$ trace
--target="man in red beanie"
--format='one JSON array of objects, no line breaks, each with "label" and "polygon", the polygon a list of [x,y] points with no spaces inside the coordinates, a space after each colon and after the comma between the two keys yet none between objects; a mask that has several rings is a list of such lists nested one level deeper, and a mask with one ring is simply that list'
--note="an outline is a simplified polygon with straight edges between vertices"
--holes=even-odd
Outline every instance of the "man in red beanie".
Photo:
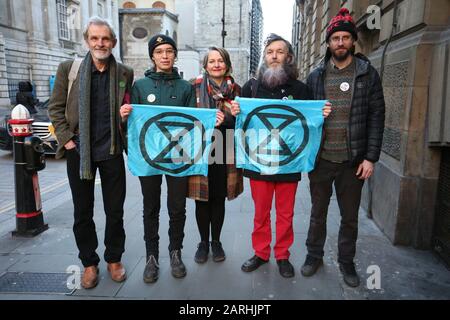
[{"label": "man in red beanie", "polygon": [[382,84],[378,73],[366,58],[360,54],[354,55],[354,45],[358,38],[355,24],[347,9],[343,8],[331,21],[327,29],[326,39],[328,46],[327,54],[322,64],[309,75],[307,82],[316,100],[329,100],[333,106],[332,114],[325,120],[324,137],[315,170],[309,174],[312,205],[310,225],[306,243],[308,254],[301,271],[304,276],[313,276],[323,263],[324,247],[326,236],[326,222],[333,182],[335,188],[341,216],[341,221],[338,239],[338,261],[346,284],[352,287],[359,286],[360,281],[356,271],[354,261],[358,231],[358,214],[364,181],[372,176],[375,163],[379,160],[383,137],[385,114],[385,105]]}]

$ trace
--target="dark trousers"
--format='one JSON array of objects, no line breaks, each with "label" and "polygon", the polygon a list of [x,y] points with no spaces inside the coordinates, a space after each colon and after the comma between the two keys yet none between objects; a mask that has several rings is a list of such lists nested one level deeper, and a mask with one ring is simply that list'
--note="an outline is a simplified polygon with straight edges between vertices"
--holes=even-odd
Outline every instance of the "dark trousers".
[{"label": "dark trousers", "polygon": [[210,229],[211,227],[211,239],[214,241],[220,241],[220,236],[222,228],[224,222],[225,210],[225,198],[212,198],[207,201],[196,201],[196,219],[201,238],[201,241],[209,242]]},{"label": "dark trousers", "polygon": [[350,167],[349,164],[340,164],[332,163],[322,159],[314,171],[309,174],[312,206],[309,231],[306,243],[309,255],[318,258],[322,258],[324,254],[324,246],[326,239],[326,226],[329,203],[332,195],[332,185],[335,185],[336,194],[341,216],[341,220],[338,241],[338,263],[352,263],[355,256],[358,231],[358,214],[360,205],[362,188],[365,181],[359,179],[356,175],[357,167]]},{"label": "dark trousers", "polygon": [[[123,208],[126,191],[126,185],[125,170],[123,156],[121,155],[112,159],[98,162],[93,162],[92,167],[95,175],[97,168],[100,174],[104,209],[106,216],[106,224],[105,229],[104,242],[106,249],[104,255],[105,261],[109,263],[120,262],[123,253],[125,249],[125,233],[123,225],[123,218],[124,212]],[[77,246],[79,251],[79,257],[84,267],[98,265],[100,259],[96,252],[98,246],[98,242],[95,224],[93,219],[94,209],[94,199],[95,179],[91,180],[81,180],[79,175],[80,159],[77,149],[66,151],[67,165],[67,172],[73,200],[74,210],[74,222],[73,229]]]},{"label": "dark trousers", "polygon": [[[162,175],[157,176],[139,177],[143,196],[143,208],[144,238],[146,246],[147,257],[153,254],[157,260],[159,256],[159,214],[161,206],[161,191]],[[182,249],[182,245],[184,237],[184,229],[186,217],[186,211],[187,177],[174,177],[166,175],[166,179],[168,192],[167,203],[169,218],[169,252]]]}]

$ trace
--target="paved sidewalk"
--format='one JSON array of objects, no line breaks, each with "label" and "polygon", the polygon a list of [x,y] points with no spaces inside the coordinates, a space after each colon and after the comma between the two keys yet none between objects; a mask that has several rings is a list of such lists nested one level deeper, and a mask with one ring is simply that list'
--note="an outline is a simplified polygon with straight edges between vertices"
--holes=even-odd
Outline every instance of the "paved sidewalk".
[{"label": "paved sidewalk", "polygon": [[[160,229],[160,279],[154,284],[145,284],[141,278],[145,263],[142,218],[142,200],[139,182],[136,177],[128,176],[127,187],[127,197],[125,206],[126,250],[123,260],[128,272],[128,280],[120,284],[115,283],[109,278],[104,260],[100,265],[100,284],[93,290],[76,290],[72,295],[38,294],[14,294],[0,293],[0,299],[159,299],[182,300],[325,300],[436,299],[450,299],[450,272],[432,252],[393,246],[369,218],[360,210],[360,228],[356,259],[357,269],[362,279],[360,288],[352,289],[344,284],[336,262],[337,238],[340,218],[336,199],[332,198],[328,221],[328,237],[325,249],[324,267],[312,278],[303,278],[299,271],[305,257],[305,241],[309,224],[310,198],[306,176],[299,186],[297,194],[294,219],[295,241],[291,249],[291,262],[295,265],[296,276],[291,279],[285,279],[280,276],[274,259],[253,273],[247,274],[240,270],[241,264],[252,255],[251,240],[253,205],[247,179],[245,185],[245,193],[233,202],[227,202],[225,222],[221,241],[228,257],[224,263],[214,263],[211,258],[202,266],[194,262],[194,256],[199,239],[194,210],[195,202],[188,200],[183,259],[187,267],[187,276],[183,279],[174,279],[170,273],[168,250],[168,217],[166,205],[166,190],[164,181]],[[0,275],[6,272],[64,273],[70,265],[80,265],[72,231],[72,205],[67,184],[62,184],[56,201],[44,203],[44,218],[50,229],[33,239],[12,238],[10,233],[15,227],[14,214],[0,214]],[[95,219],[100,243],[98,253],[102,258],[104,249],[103,240],[105,218],[102,209],[101,188],[96,186]],[[367,273],[368,268],[375,265],[381,269],[381,290],[369,290],[365,282],[373,273]]]}]

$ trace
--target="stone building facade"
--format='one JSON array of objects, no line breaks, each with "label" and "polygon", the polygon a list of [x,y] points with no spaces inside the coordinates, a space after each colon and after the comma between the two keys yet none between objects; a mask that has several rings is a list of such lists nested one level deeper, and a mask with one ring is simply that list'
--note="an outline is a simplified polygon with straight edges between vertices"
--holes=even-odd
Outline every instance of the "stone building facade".
[{"label": "stone building facade", "polygon": [[[109,20],[118,32],[118,4],[116,0],[0,0],[0,106],[7,107],[15,103],[15,94],[18,88],[18,81],[28,80],[32,82],[35,88],[36,97],[42,101],[46,100],[50,95],[50,77],[55,75],[59,63],[75,56],[82,56],[87,52],[82,35],[82,30],[90,16],[100,16]],[[118,57],[120,43],[114,53]]]},{"label": "stone building facade", "polygon": [[[151,66],[146,46],[150,37],[158,33],[162,33],[172,36],[177,42],[179,53],[176,65],[184,78],[188,80],[197,76],[201,71],[201,61],[209,46],[222,46],[223,16],[223,0],[183,0],[161,1],[133,1],[123,0],[119,1],[122,42],[122,51],[124,62],[135,68],[135,73],[137,77],[143,76],[144,70]],[[225,47],[230,53],[236,81],[241,84],[247,81],[254,68],[259,63],[262,37],[262,11],[259,0],[225,0]],[[136,29],[141,29],[142,35],[139,39],[135,34]],[[255,53],[249,54],[256,49]]]},{"label": "stone building facade", "polygon": [[[349,9],[357,23],[359,40],[355,51],[365,54],[382,75],[386,105],[386,127],[380,162],[376,166],[376,173],[365,186],[362,205],[392,242],[397,245],[408,245],[421,249],[435,248],[446,260],[450,261],[450,94],[449,88],[450,46],[450,0],[385,0],[381,1],[297,0],[294,21],[293,38],[301,75],[304,80],[323,58],[327,48],[325,40],[326,25],[343,5]],[[378,4],[380,10],[367,10],[371,4]],[[381,19],[377,24],[378,15]]]},{"label": "stone building facade", "polygon": [[125,64],[131,66],[134,70],[136,77],[143,77],[145,70],[149,69],[151,65],[148,53],[148,42],[152,36],[158,33],[163,33],[177,39],[176,33],[178,21],[178,17],[164,8],[138,8],[120,9],[121,48],[121,55]]}]

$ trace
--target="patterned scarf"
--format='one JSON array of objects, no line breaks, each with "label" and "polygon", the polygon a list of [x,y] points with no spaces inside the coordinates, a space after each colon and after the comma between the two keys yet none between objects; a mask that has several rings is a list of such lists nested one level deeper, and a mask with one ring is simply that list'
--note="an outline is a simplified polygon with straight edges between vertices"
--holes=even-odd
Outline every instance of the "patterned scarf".
[{"label": "patterned scarf", "polygon": [[205,108],[218,108],[223,112],[231,115],[231,101],[234,100],[236,92],[236,85],[233,78],[229,76],[225,77],[221,85],[219,86],[213,81],[212,81],[207,73],[202,74],[195,81],[196,94],[197,98],[197,106]]},{"label": "patterned scarf", "polygon": [[[91,122],[91,110],[90,99],[92,66],[93,60],[89,51],[83,60],[80,69],[79,94],[79,121],[80,143],[80,179],[91,180],[93,179],[94,175],[92,171],[91,148]],[[117,152],[116,139],[117,139],[116,134],[118,126],[116,114],[116,104],[118,91],[118,85],[117,62],[111,54],[108,70],[110,76],[109,80],[110,100],[110,112],[111,134],[111,143],[110,154],[114,154]]]},{"label": "patterned scarf", "polygon": [[[196,78],[194,83],[194,87],[196,91],[197,103],[197,108],[218,108],[223,112],[231,116],[230,102],[240,95],[241,89],[239,85],[235,84],[232,77],[226,77],[220,87],[210,80],[207,74],[203,74]],[[235,163],[234,150],[226,151],[227,191],[227,196],[228,200],[232,200],[238,197],[243,191],[243,177],[241,169],[237,169]],[[200,176],[191,176],[188,180],[188,197],[200,201],[208,201],[209,197],[209,181],[208,177]]]}]

